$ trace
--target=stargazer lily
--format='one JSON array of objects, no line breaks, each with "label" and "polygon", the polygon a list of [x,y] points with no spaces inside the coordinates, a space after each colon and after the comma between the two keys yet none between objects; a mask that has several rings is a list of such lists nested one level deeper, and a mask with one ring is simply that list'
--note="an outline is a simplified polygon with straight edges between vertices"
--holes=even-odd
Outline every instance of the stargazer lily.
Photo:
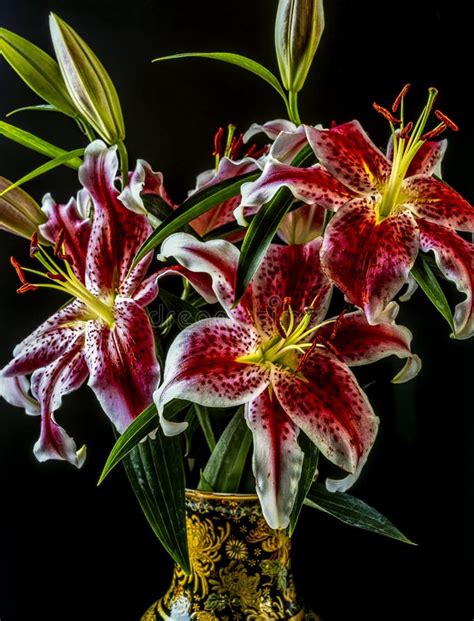
[{"label": "stargazer lily", "polygon": [[[467,297],[456,307],[454,316],[456,338],[467,338],[474,332],[473,297],[474,260],[473,245],[459,235],[457,231],[474,232],[474,208],[448,185],[436,177],[447,143],[432,140],[447,128],[457,129],[453,122],[439,110],[434,111],[440,123],[431,131],[425,130],[437,93],[431,88],[427,103],[418,121],[405,123],[403,108],[407,86],[395,100],[391,112],[375,104],[376,109],[388,119],[393,133],[387,156],[374,145],[356,120],[325,130],[306,126],[307,139],[320,163],[308,168],[294,168],[273,158],[268,160],[263,174],[256,182],[242,185],[242,208],[255,208],[268,201],[280,187],[285,186],[301,201],[310,204],[317,203],[335,213],[325,232],[321,254],[322,266],[331,279],[343,292],[347,300],[363,309],[370,323],[378,323],[387,305],[407,282],[419,250],[426,252],[432,251],[439,268],[446,278],[455,282],[457,287]],[[400,119],[394,116],[400,110]]]},{"label": "stargazer lily", "polygon": [[[14,359],[2,370],[0,377],[0,392],[11,404],[24,407],[29,414],[41,413],[41,436],[33,449],[40,462],[49,459],[67,460],[80,468],[85,456],[83,449],[77,451],[76,443],[55,420],[54,413],[60,406],[62,397],[80,387],[86,380],[95,393],[103,409],[120,433],[152,400],[152,392],[160,377],[151,322],[145,308],[157,295],[156,276],[145,276],[151,260],[151,253],[132,269],[132,262],[136,252],[152,231],[146,216],[130,211],[119,201],[115,181],[118,165],[115,147],[107,148],[102,141],[94,141],[86,150],[78,176],[84,188],[79,195],[79,201],[72,199],[65,205],[59,205],[47,194],[42,205],[48,220],[40,226],[41,235],[54,246],[51,251],[39,243],[36,234],[32,238],[31,255],[43,266],[44,271],[22,267],[12,257],[12,262],[21,280],[20,293],[41,288],[52,288],[66,293],[71,300],[14,349]],[[28,392],[27,376],[31,374],[31,397]]]},{"label": "stargazer lily", "polygon": [[186,423],[168,421],[162,416],[165,404],[176,397],[211,407],[227,407],[245,404],[245,416],[254,438],[253,467],[257,490],[266,519],[272,528],[283,528],[287,526],[297,490],[304,456],[297,442],[299,430],[303,431],[329,460],[349,473],[346,479],[328,482],[330,489],[346,489],[357,479],[376,436],[378,420],[349,367],[370,363],[393,354],[407,361],[395,381],[405,381],[416,375],[420,360],[410,352],[411,335],[407,328],[395,325],[396,303],[389,307],[384,323],[371,327],[360,310],[331,319],[325,319],[331,295],[331,285],[320,268],[319,255],[322,239],[318,238],[305,245],[272,245],[240,303],[233,307],[239,251],[229,242],[218,240],[199,242],[188,234],[176,233],[162,244],[161,255],[177,259],[179,265],[164,269],[160,278],[171,272],[185,276],[209,303],[219,301],[228,318],[203,319],[183,330],[171,345],[166,362],[163,382],[154,396],[164,434],[173,435],[185,430]]}]

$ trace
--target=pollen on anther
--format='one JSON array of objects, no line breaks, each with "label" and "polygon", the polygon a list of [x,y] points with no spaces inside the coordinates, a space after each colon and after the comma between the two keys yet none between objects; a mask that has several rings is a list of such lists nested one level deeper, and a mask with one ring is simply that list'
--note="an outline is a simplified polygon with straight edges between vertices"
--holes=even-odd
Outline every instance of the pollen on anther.
[{"label": "pollen on anther", "polygon": [[389,110],[380,105],[375,102],[373,104],[373,108],[391,123],[395,125],[398,125],[402,122],[394,116]]},{"label": "pollen on anther", "polygon": [[437,109],[436,111],[435,109],[435,116],[454,132],[460,131],[459,130],[459,126],[455,123],[446,115],[444,113]]},{"label": "pollen on anther", "polygon": [[407,94],[409,90],[411,85],[410,84],[406,84],[396,98],[392,106],[392,113],[396,113],[402,101]]},{"label": "pollen on anther", "polygon": [[222,127],[219,127],[214,137],[214,150],[212,154],[212,155],[221,157],[222,153],[222,142],[224,131]]},{"label": "pollen on anther", "polygon": [[47,272],[47,277],[53,280],[62,282],[66,282],[66,278],[61,274],[51,272]]},{"label": "pollen on anther", "polygon": [[31,259],[32,257],[33,259],[35,255],[39,250],[38,236],[36,232],[35,231],[32,235],[30,245],[30,249],[29,251]]},{"label": "pollen on anther", "polygon": [[421,136],[421,140],[423,141],[427,141],[432,139],[443,133],[447,128],[447,125],[443,123],[437,126],[437,127]]},{"label": "pollen on anther", "polygon": [[404,128],[400,131],[399,136],[400,139],[405,139],[413,128],[413,122],[411,121],[409,121]]},{"label": "pollen on anther", "polygon": [[11,256],[10,259],[11,264],[14,268],[22,285],[27,285],[29,284],[25,276],[23,269],[20,264],[15,258],[15,257]]}]

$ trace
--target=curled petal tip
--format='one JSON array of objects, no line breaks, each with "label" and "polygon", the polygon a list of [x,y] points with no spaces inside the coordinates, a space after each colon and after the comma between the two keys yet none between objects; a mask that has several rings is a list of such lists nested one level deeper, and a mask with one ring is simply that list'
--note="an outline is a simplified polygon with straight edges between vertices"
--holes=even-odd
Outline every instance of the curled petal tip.
[{"label": "curled petal tip", "polygon": [[392,383],[397,384],[404,383],[409,381],[415,377],[421,369],[422,365],[421,359],[416,354],[408,358],[404,366],[401,370],[391,381]]}]

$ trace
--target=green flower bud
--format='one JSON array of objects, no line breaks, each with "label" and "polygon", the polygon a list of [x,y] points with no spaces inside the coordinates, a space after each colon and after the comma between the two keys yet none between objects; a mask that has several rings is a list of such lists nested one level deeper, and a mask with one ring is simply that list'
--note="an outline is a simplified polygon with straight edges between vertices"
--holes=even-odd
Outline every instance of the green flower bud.
[{"label": "green flower bud", "polygon": [[280,0],[277,13],[275,28],[275,43],[278,62],[283,85],[288,91],[296,93],[302,89],[322,34],[324,27],[324,13],[322,0]]},{"label": "green flower bud", "polygon": [[109,75],[95,54],[79,35],[67,24],[56,15],[50,14],[50,31],[58,63],[69,94],[82,118],[89,123],[100,136],[109,144],[113,144],[124,139],[125,135],[124,121],[119,99],[114,85]]},{"label": "green flower bud", "polygon": [[[9,232],[26,238],[30,240],[34,232],[38,232],[38,226],[46,221],[46,216],[34,199],[22,189],[17,187],[0,197],[0,228]],[[0,193],[11,185],[11,182],[0,176]]]}]

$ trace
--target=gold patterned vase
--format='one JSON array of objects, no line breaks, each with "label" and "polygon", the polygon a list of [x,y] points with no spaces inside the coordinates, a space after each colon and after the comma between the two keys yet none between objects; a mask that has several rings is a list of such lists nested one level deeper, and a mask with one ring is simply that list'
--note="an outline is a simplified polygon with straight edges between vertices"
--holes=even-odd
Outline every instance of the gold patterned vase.
[{"label": "gold patterned vase", "polygon": [[253,495],[232,495],[211,493],[187,490],[186,495],[187,529],[191,568],[191,574],[185,574],[179,566],[175,566],[171,585],[166,594],[151,607],[142,617],[142,621],[156,621],[164,619],[176,621],[245,621],[286,620],[301,621],[310,619],[317,621],[319,617],[306,610],[296,595],[290,567],[290,539],[285,531],[277,531],[270,529],[263,518],[257,497]]}]

